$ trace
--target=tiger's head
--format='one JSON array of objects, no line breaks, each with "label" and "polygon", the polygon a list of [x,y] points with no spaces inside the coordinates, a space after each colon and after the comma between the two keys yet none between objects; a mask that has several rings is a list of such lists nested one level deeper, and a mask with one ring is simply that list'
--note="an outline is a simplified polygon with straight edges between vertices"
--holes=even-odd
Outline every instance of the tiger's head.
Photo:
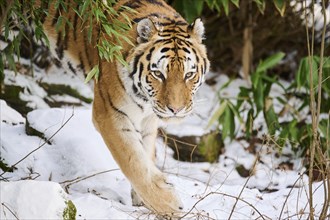
[{"label": "tiger's head", "polygon": [[209,69],[209,61],[207,58],[205,46],[202,43],[204,28],[202,21],[198,18],[190,25],[182,23],[171,25],[162,25],[148,18],[146,18],[138,22],[137,27],[137,39],[138,45],[133,49],[134,51],[129,62],[131,69],[130,77],[133,79],[133,91],[137,97],[139,97],[152,104],[153,110],[160,119],[165,120],[183,118],[192,112],[194,104],[193,96],[204,81],[204,77]]}]

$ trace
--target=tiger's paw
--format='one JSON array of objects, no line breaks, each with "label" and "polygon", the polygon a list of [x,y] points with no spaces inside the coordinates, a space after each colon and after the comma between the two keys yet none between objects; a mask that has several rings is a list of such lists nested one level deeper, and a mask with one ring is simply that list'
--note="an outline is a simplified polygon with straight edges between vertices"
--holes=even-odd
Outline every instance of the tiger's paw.
[{"label": "tiger's paw", "polygon": [[179,216],[183,208],[183,205],[180,199],[177,195],[173,186],[171,183],[167,182],[166,178],[162,173],[158,173],[154,175],[150,178],[151,182],[148,184],[148,188],[140,194],[143,201],[146,206],[150,209],[155,211],[158,215],[167,216]]}]

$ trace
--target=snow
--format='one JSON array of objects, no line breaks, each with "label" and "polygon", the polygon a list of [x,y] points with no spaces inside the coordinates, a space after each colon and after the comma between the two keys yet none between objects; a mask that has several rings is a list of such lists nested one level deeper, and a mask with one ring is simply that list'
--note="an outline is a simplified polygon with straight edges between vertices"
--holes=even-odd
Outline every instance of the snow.
[{"label": "snow", "polygon": [[[1,120],[0,135],[0,160],[6,164],[15,167],[13,172],[0,173],[0,219],[12,219],[17,217],[21,219],[61,219],[68,199],[77,207],[77,219],[153,219],[158,218],[146,208],[132,206],[130,184],[118,167],[99,134],[94,127],[91,118],[92,113],[90,104],[84,103],[69,95],[56,95],[48,96],[46,92],[37,82],[53,84],[69,85],[87,98],[93,98],[92,88],[78,77],[68,73],[63,73],[63,69],[53,66],[45,73],[36,67],[33,76],[18,74],[5,69],[5,85],[20,85],[24,90],[20,92],[20,96],[34,111],[29,112],[25,118],[6,104],[5,100],[0,100],[0,116]],[[307,218],[309,213],[308,198],[308,182],[302,160],[287,147],[282,148],[283,154],[279,157],[276,150],[266,144],[256,144],[255,155],[248,151],[249,143],[243,140],[230,141],[226,138],[223,152],[216,163],[203,162],[199,163],[181,162],[173,158],[174,153],[159,137],[156,144],[157,155],[156,164],[168,177],[175,187],[184,205],[181,217],[188,219],[204,218],[209,219],[227,219],[232,214],[232,219],[276,219]],[[200,136],[209,133],[216,125],[208,126],[210,119],[219,106],[219,98],[227,98],[235,104],[235,99],[241,86],[248,87],[250,82],[235,78],[227,88],[221,88],[230,80],[227,76],[221,75],[216,78],[215,85],[211,86],[204,84],[197,94],[194,113],[179,124],[162,125],[166,132],[180,137],[190,135]],[[317,182],[313,184],[315,215],[317,218],[324,201],[323,185]],[[64,106],[60,108],[50,108],[44,100],[49,98],[66,103],[81,103],[82,107]],[[255,129],[263,125],[263,129],[259,131],[259,138],[267,133],[264,119],[261,113],[255,120]],[[241,177],[237,170],[237,166],[241,166],[254,174],[247,178]],[[282,96],[282,87],[274,85],[270,91],[276,97]],[[26,132],[26,124],[44,136],[39,137]],[[283,169],[280,163],[292,163],[292,169]],[[237,131],[244,136],[243,131],[239,122],[235,121]],[[279,112],[281,107],[278,101],[274,99],[275,112]],[[299,105],[298,100],[290,99],[289,104],[294,107]],[[279,120],[290,121],[290,114]],[[301,114],[306,115],[307,107]],[[246,117],[246,113],[242,112],[242,118]],[[21,62],[29,64],[25,59]],[[286,88],[288,84],[281,82]]]},{"label": "snow", "polygon": [[[52,219],[61,217],[65,206],[65,201],[70,200],[77,206],[77,219],[152,219],[156,217],[145,208],[132,206],[130,195],[130,184],[117,166],[91,121],[91,109],[56,108],[34,110],[27,115],[27,120],[31,127],[43,133],[47,141],[36,136],[28,136],[25,131],[25,123],[20,115],[1,101],[1,119],[5,118],[9,121],[10,116],[17,116],[19,123],[15,124],[1,121],[1,156],[7,164],[14,164],[35,149],[40,148],[16,165],[16,170],[12,173],[5,173],[2,177],[10,182],[1,181],[1,203],[5,204],[20,218],[35,218]],[[287,159],[283,157],[277,158],[274,152],[261,145],[259,150],[261,155],[254,168],[254,174],[249,178],[242,178],[237,172],[235,168],[237,164],[241,164],[247,169],[253,168],[256,156],[246,151],[246,143],[234,141],[226,144],[225,151],[220,157],[218,163],[198,163],[180,162],[172,158],[174,152],[163,144],[162,139],[157,139],[157,166],[164,171],[177,190],[185,206],[182,215],[187,219],[205,218],[216,219],[227,219],[236,201],[236,197],[241,193],[232,215],[232,219],[245,219],[258,218],[260,212],[264,218],[278,219],[283,208],[282,218],[307,217],[298,213],[308,213],[308,183],[306,175],[301,175],[301,161],[297,158],[293,170],[282,170],[278,168],[279,163]],[[315,191],[314,202],[318,214],[323,202],[323,187],[320,182],[313,185]],[[1,219],[9,219],[13,217],[3,204],[1,210]],[[272,193],[263,190],[267,189],[278,190]],[[246,187],[242,188],[245,183]]]},{"label": "snow", "polygon": [[62,218],[64,210],[66,206],[66,201],[67,195],[58,183],[42,181],[24,180],[26,181],[6,182],[0,182],[1,190],[1,208],[0,219],[14,219],[16,218],[21,219],[58,219]]},{"label": "snow", "polygon": [[17,112],[14,109],[10,108],[4,100],[0,100],[0,105],[1,117],[1,121],[3,122],[16,124],[25,122],[25,118],[24,118]]}]

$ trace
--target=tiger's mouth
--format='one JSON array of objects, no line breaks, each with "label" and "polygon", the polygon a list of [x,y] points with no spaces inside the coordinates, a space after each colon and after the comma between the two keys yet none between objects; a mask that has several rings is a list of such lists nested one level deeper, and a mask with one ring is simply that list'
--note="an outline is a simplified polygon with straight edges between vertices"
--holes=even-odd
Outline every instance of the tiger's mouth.
[{"label": "tiger's mouth", "polygon": [[179,112],[174,112],[169,110],[165,110],[162,108],[157,108],[157,106],[154,106],[153,109],[154,113],[158,116],[157,117],[163,121],[167,122],[172,121],[179,121],[183,120],[186,117],[191,114],[192,110],[193,109],[186,109],[186,108]]}]

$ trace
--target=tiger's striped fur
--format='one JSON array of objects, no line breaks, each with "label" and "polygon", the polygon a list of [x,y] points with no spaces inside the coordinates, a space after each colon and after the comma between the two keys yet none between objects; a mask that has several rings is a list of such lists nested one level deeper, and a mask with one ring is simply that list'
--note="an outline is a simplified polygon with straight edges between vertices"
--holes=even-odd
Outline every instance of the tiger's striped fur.
[{"label": "tiger's striped fur", "polygon": [[[105,142],[122,171],[130,181],[135,192],[140,197],[132,199],[137,204],[139,199],[149,208],[159,213],[172,213],[180,211],[183,207],[172,185],[167,182],[166,178],[154,164],[155,148],[155,141],[157,134],[158,119],[166,121],[182,118],[193,111],[193,96],[204,80],[204,76],[208,72],[209,66],[205,48],[202,42],[204,28],[200,19],[189,25],[179,14],[162,0],[119,0],[116,6],[118,11],[122,4],[131,8],[138,12],[129,15],[134,23],[133,27],[126,35],[135,41],[135,47],[124,43],[123,53],[129,65],[129,69],[119,63],[102,60],[100,64],[101,70],[99,81],[94,86],[93,119],[94,125],[101,134]],[[80,72],[87,72],[99,61],[95,46],[96,33],[93,33],[91,45],[87,41],[87,31],[82,22],[72,8],[76,6],[74,1],[66,1],[68,11],[55,10],[52,5],[49,10],[49,14],[44,21],[44,28],[48,35],[54,52],[60,60],[67,64],[68,68],[75,73]],[[73,25],[73,29],[64,25],[61,30],[65,30],[66,34],[63,39],[60,32],[56,32],[54,27],[60,14],[68,19]]]}]

